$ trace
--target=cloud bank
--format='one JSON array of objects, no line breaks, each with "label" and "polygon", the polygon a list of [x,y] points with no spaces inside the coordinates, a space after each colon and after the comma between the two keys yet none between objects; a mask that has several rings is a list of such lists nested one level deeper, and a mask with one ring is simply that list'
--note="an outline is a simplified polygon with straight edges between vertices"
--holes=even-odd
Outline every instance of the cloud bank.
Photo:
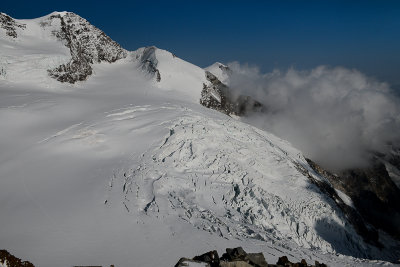
[{"label": "cloud bank", "polygon": [[274,133],[280,137],[289,141],[306,155],[323,166],[332,170],[337,170],[367,166],[371,151],[385,153],[391,147],[387,144],[400,141],[400,100],[390,89],[388,84],[380,82],[368,77],[356,70],[352,70],[339,67],[333,68],[321,66],[309,71],[300,71],[293,69],[283,72],[276,70],[271,73],[262,74],[258,68],[233,62],[228,65],[232,72],[227,83],[233,90],[253,97],[266,106],[267,111],[261,114],[254,114],[246,119],[250,123]]}]

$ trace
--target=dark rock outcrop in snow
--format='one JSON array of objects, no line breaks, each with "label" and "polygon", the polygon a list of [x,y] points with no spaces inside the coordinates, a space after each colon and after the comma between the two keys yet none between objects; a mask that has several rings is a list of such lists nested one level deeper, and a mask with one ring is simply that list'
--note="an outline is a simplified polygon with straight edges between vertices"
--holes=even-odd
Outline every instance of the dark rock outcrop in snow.
[{"label": "dark rock outcrop in snow", "polygon": [[6,31],[6,35],[11,36],[9,37],[17,38],[18,34],[17,36],[16,28],[25,29],[27,25],[16,22],[13,18],[5,14],[0,12],[0,28],[4,29]]},{"label": "dark rock outcrop in snow", "polygon": [[206,253],[199,256],[196,256],[192,259],[195,261],[201,262],[205,262],[209,264],[210,266],[211,267],[219,267],[220,265],[220,260],[217,251],[214,250]]},{"label": "dark rock outcrop in snow", "polygon": [[157,70],[158,61],[155,52],[157,48],[153,46],[149,46],[151,47],[145,47],[142,52],[142,53],[137,55],[137,58],[140,62],[141,69],[146,72],[150,74],[155,76],[157,82],[161,82],[161,75],[158,69]]},{"label": "dark rock outcrop in snow", "polygon": [[362,216],[363,220],[375,227],[377,229],[381,229],[388,233],[393,237],[400,240],[400,190],[394,183],[389,176],[384,164],[377,158],[372,160],[370,167],[361,169],[353,169],[342,171],[335,175],[325,170],[313,162],[309,160],[309,164],[315,171],[329,180],[333,187],[343,192],[351,198],[357,211]]},{"label": "dark rock outcrop in snow", "polygon": [[119,44],[114,41],[103,32],[89,23],[88,21],[73,13],[69,12],[64,15],[58,14],[49,16],[47,20],[43,21],[40,26],[45,27],[50,26],[58,19],[61,25],[60,29],[53,32],[56,37],[63,42],[65,46],[69,48],[72,59],[67,63],[61,65],[54,69],[48,70],[50,76],[62,82],[74,83],[78,81],[86,80],[92,73],[92,69],[91,65],[95,63],[106,62],[112,63],[127,56],[127,52]]},{"label": "dark rock outcrop in snow", "polygon": [[[368,227],[363,218],[354,208],[349,206],[340,198],[332,184],[325,181],[318,180],[313,177],[307,170],[299,166],[298,165],[299,170],[306,176],[307,176],[311,183],[317,186],[322,193],[333,200],[346,216],[349,221],[353,226],[356,231],[364,240],[366,242],[381,248],[383,245],[379,241],[379,235],[377,230],[372,228]],[[324,170],[311,160],[307,159],[310,166],[320,175],[326,178],[330,182],[330,178],[327,176],[333,176],[332,174]]]},{"label": "dark rock outcrop in snow", "polygon": [[[264,257],[263,253],[249,253],[245,252],[241,246],[236,248],[227,248],[226,251],[221,258],[217,260],[216,258],[218,255],[216,251],[211,251],[200,256],[197,256],[192,259],[185,258],[181,258],[175,266],[176,267],[191,266],[193,263],[193,266],[197,266],[202,263],[206,266],[211,267],[278,267],[282,266],[289,267],[326,267],[326,265],[317,261],[316,260],[314,265],[309,264],[303,259],[299,262],[295,263],[291,262],[286,256],[281,256],[276,264],[268,264]],[[212,260],[210,256],[214,256]]]},{"label": "dark rock outcrop in snow", "polygon": [[241,116],[245,115],[251,112],[261,111],[263,109],[263,105],[250,97],[238,94],[233,93],[230,88],[224,84],[214,75],[208,71],[204,71],[209,84],[203,84],[203,89],[201,95],[200,104],[208,108],[214,109],[229,115],[230,114]]},{"label": "dark rock outcrop in snow", "polygon": [[23,261],[20,259],[11,254],[6,250],[0,250],[0,263],[5,266],[10,267],[34,267],[34,266],[31,262],[27,261]]}]

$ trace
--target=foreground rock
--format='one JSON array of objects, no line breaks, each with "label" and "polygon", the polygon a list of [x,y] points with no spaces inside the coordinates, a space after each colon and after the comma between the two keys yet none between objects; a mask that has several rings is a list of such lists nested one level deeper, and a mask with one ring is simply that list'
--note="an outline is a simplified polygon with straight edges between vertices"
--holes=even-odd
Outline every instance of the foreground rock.
[{"label": "foreground rock", "polygon": [[181,258],[175,266],[176,267],[190,266],[219,267],[278,267],[282,266],[289,267],[325,267],[328,265],[315,261],[314,265],[309,264],[303,259],[299,262],[295,263],[291,262],[286,256],[281,256],[276,264],[268,264],[264,257],[263,253],[249,253],[245,252],[241,246],[236,248],[227,248],[225,253],[219,259],[217,251],[211,251],[206,253],[199,256],[196,256],[192,259],[185,258]]},{"label": "foreground rock", "polygon": [[0,250],[0,265],[3,267],[34,267],[34,266],[31,262],[27,261],[23,261],[20,259],[11,254],[6,250]]}]

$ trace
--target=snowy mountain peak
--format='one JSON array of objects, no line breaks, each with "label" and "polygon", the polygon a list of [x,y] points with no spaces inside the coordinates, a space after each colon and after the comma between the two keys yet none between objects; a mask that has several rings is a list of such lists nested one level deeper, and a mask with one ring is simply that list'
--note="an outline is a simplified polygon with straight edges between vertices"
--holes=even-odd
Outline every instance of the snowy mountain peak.
[{"label": "snowy mountain peak", "polygon": [[219,62],[217,62],[206,68],[204,69],[215,75],[221,82],[226,83],[227,83],[229,76],[231,73],[231,72],[230,68],[226,65]]},{"label": "snowy mountain peak", "polygon": [[[48,75],[58,81],[72,83],[85,80],[92,74],[92,65],[96,63],[105,62],[112,63],[127,56],[127,51],[103,32],[75,13],[65,12],[54,12],[41,18],[28,20],[16,20],[4,14],[0,15],[1,28],[6,32],[0,36],[0,44],[3,44],[4,50],[0,52],[0,56],[5,58],[1,67],[4,78],[15,78],[13,80],[20,80],[18,67],[14,65],[20,63],[25,66],[26,72],[26,65],[31,65],[32,70],[35,74],[34,77]],[[45,72],[40,75],[36,73],[38,57],[41,62],[46,66]],[[11,37],[16,40],[11,40],[6,37]],[[47,54],[50,50],[51,55]]]},{"label": "snowy mountain peak", "polygon": [[138,62],[139,68],[143,71],[145,75],[154,78],[155,86],[163,90],[174,91],[185,96],[193,102],[198,103],[201,96],[201,92],[203,88],[203,84],[208,82],[206,78],[205,71],[201,68],[182,59],[170,52],[153,46],[140,48],[132,53],[132,57]]},{"label": "snowy mountain peak", "polygon": [[152,46],[148,47],[142,48],[136,51],[136,59],[139,60],[139,65],[143,71],[144,71],[152,76],[156,76],[156,81],[159,82],[161,81],[161,76],[159,70],[157,69],[158,63],[155,52],[157,48],[155,46]]},{"label": "snowy mountain peak", "polygon": [[60,11],[55,11],[46,16],[59,16],[63,17],[64,16],[68,13],[70,13],[75,14],[72,12],[64,11],[58,12]]},{"label": "snowy mountain peak", "polygon": [[49,16],[47,21],[42,22],[42,26],[52,25],[53,20],[59,21],[61,26],[60,29],[53,32],[54,35],[66,45],[70,50],[72,58],[67,64],[63,64],[56,68],[49,71],[50,76],[62,82],[66,82],[73,83],[77,81],[85,80],[92,72],[91,64],[105,61],[111,63],[119,59],[127,57],[127,53],[119,44],[114,41],[103,32],[89,23],[88,21],[73,13],[68,12],[66,13],[59,13]]}]

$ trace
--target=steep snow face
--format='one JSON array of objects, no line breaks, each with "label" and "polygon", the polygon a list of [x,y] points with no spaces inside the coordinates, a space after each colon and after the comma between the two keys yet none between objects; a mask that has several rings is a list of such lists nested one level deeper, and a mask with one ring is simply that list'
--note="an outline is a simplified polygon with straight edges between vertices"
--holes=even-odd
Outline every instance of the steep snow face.
[{"label": "steep snow face", "polygon": [[155,51],[158,62],[158,67],[161,76],[161,80],[157,87],[170,90],[178,90],[182,94],[187,95],[191,101],[198,103],[201,96],[201,93],[204,83],[207,83],[204,70],[199,67],[194,65],[179,58],[173,54],[164,50],[158,49]]},{"label": "steep snow face", "polygon": [[206,77],[205,71],[201,68],[179,58],[175,55],[165,50],[159,49],[155,47],[147,47],[145,48],[141,48],[134,52],[133,51],[133,56],[139,63],[140,68],[147,74],[150,74],[150,77],[155,77],[156,86],[162,90],[174,91],[181,95],[185,95],[190,102],[199,103],[201,96],[201,92],[203,88],[203,84],[207,84],[209,83]]}]

